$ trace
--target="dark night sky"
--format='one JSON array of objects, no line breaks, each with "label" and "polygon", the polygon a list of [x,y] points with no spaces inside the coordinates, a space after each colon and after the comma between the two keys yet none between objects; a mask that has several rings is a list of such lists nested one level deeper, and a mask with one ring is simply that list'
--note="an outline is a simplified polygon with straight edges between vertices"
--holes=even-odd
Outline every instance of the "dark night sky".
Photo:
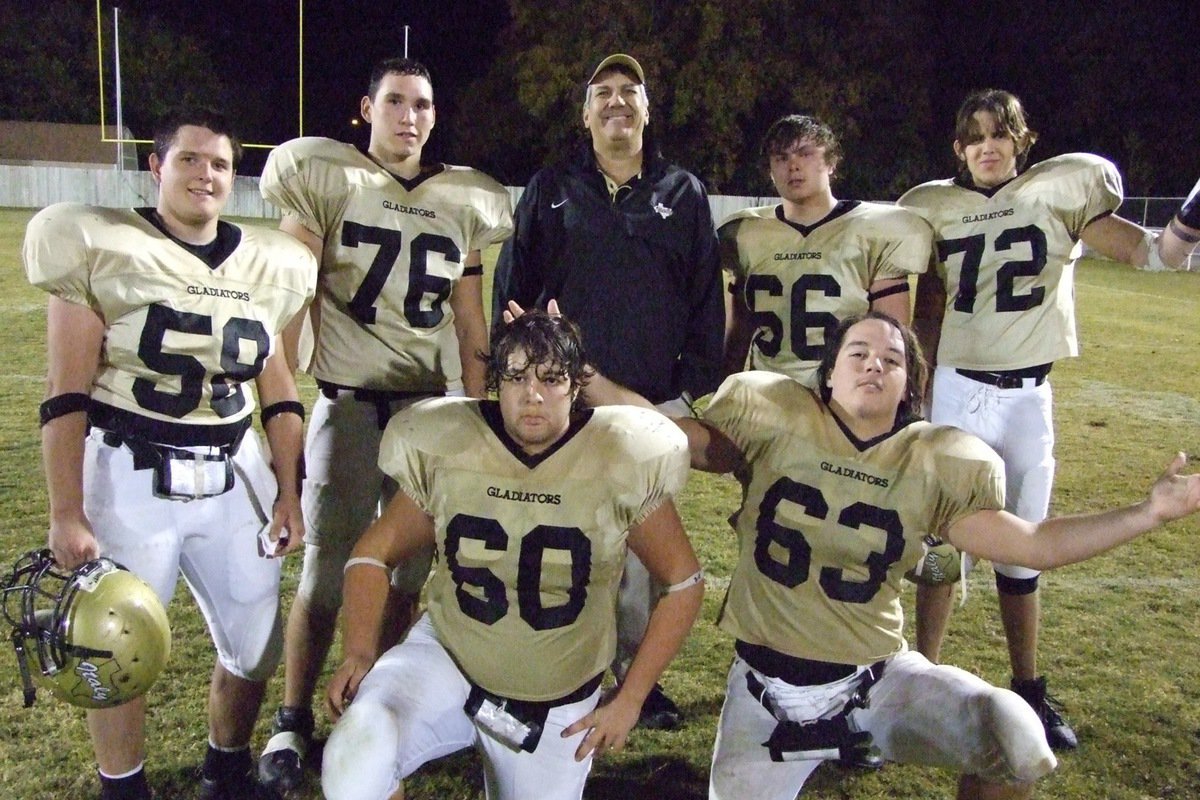
[{"label": "dark night sky", "polygon": [[[486,125],[474,112],[465,88],[496,57],[496,40],[508,22],[507,0],[304,0],[304,133],[364,142],[366,129],[351,127],[373,63],[384,57],[404,54],[404,25],[408,25],[409,55],[429,65],[434,78],[439,128],[429,144],[429,157],[454,159],[452,133],[459,125]],[[1061,48],[1062,35],[1087,20],[1076,5],[1046,0],[968,4],[928,0],[927,34],[922,45],[938,54],[936,86],[930,87],[931,112],[939,143],[948,134],[955,107],[967,91],[987,86],[1011,89],[1021,95],[1043,135],[1038,157],[1075,149],[1111,154],[1101,136],[1087,125],[1055,124],[1054,110],[1123,79],[1147,89],[1162,87],[1162,75],[1144,76],[1124,45],[1137,37],[1162,39],[1165,30],[1149,31],[1146,24],[1133,24],[1116,34],[1117,45],[1090,48],[1089,85],[1079,86],[1064,79],[1062,64],[1072,55]],[[228,76],[234,91],[259,111],[260,127],[244,131],[245,140],[274,143],[298,134],[298,0],[104,0],[104,33],[111,33],[111,6],[115,2],[132,14],[155,18],[172,30],[195,38],[213,56],[217,73]],[[1162,42],[1171,63],[1172,113],[1194,114],[1200,103],[1200,86],[1177,42]],[[1187,19],[1194,3],[1177,0],[1146,0],[1145,5],[1123,0],[1115,4],[1146,20]],[[1111,106],[1113,114],[1145,120],[1163,113],[1158,107],[1136,111],[1128,105],[1136,90]],[[1178,165],[1180,187],[1163,187],[1179,193],[1199,158],[1187,147]],[[609,4],[579,0],[580,13],[615,13]],[[256,174],[264,156],[251,150],[242,172]]]},{"label": "dark night sky", "polygon": [[[304,0],[303,133],[352,140],[366,132],[351,128],[373,64],[384,57],[404,55],[405,29],[408,25],[408,54],[428,65],[434,77],[440,125],[454,118],[463,101],[463,89],[490,61],[495,37],[508,21],[505,0],[444,0],[440,2],[398,2],[351,0]],[[299,113],[298,81],[300,72],[297,34],[300,23],[297,0],[201,0],[194,2],[151,0],[120,0],[122,12],[154,17],[170,28],[197,39],[216,60],[216,72],[229,77],[236,90],[265,105],[265,129],[245,131],[245,140],[272,143],[296,136]],[[102,27],[106,37],[112,31],[111,7],[106,1]],[[254,173],[255,154],[251,151],[242,171]],[[430,143],[431,156],[437,158],[438,135]]]}]

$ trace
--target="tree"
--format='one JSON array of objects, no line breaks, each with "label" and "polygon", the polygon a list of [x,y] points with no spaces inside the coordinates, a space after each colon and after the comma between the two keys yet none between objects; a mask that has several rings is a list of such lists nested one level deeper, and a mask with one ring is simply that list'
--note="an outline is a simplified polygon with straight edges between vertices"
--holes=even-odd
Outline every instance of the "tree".
[{"label": "tree", "polygon": [[769,191],[757,145],[771,122],[785,113],[813,113],[833,125],[842,136],[848,156],[839,191],[848,196],[893,196],[929,173],[924,143],[915,120],[928,113],[929,59],[909,44],[918,31],[920,14],[911,0],[781,3],[774,0],[724,0],[702,3],[685,0],[617,0],[605,4],[603,14],[588,14],[575,3],[512,0],[512,22],[499,39],[498,56],[490,71],[470,88],[477,119],[488,122],[457,132],[457,142],[484,166],[511,182],[522,183],[540,166],[582,135],[580,114],[586,76],[597,61],[610,52],[633,53],[647,70],[652,139],[670,158],[698,172],[713,192],[756,194]]},{"label": "tree", "polygon": [[[93,5],[65,0],[44,0],[38,3],[4,2],[0,7],[0,59],[8,68],[11,76],[0,82],[0,119],[99,124],[100,118],[97,28]],[[221,99],[230,96],[229,84],[217,75],[203,46],[191,37],[177,34],[150,14],[121,10],[121,67],[124,99],[123,120],[137,138],[150,138],[154,120],[173,106],[193,104],[221,107]],[[115,79],[112,61],[111,14],[106,14],[107,22],[101,25],[105,38],[105,119],[110,124],[115,123]]]}]

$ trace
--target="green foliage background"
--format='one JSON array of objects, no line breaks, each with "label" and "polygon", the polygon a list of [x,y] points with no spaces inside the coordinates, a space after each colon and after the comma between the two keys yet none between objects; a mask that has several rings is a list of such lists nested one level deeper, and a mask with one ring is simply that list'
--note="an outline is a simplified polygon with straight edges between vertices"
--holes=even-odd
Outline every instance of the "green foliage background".
[{"label": "green foliage background", "polygon": [[[1081,750],[1063,757],[1058,771],[1042,782],[1038,797],[1065,800],[1183,800],[1200,797],[1200,641],[1195,631],[1200,582],[1195,554],[1200,521],[1179,522],[1111,554],[1043,576],[1044,610],[1041,660],[1081,737]],[[1200,380],[1197,375],[1200,274],[1147,274],[1109,263],[1086,261],[1077,276],[1083,358],[1062,362],[1054,371],[1059,461],[1053,511],[1067,514],[1137,500],[1174,451],[1200,452]],[[711,577],[703,616],[663,683],[688,716],[684,729],[673,733],[635,731],[625,752],[597,762],[585,796],[597,800],[701,798],[705,795],[708,765],[732,644],[713,624],[732,565],[733,543],[726,521],[740,493],[731,479],[694,474],[680,503],[684,522]],[[30,210],[0,210],[0,315],[8,332],[0,382],[0,559],[7,566],[20,552],[44,545],[46,517],[35,408],[43,395],[45,297],[25,283],[18,251]],[[0,783],[6,796],[26,800],[54,800],[95,797],[98,789],[82,714],[44,695],[33,709],[23,709],[14,657],[0,650]],[[204,697],[212,663],[212,647],[189,595],[181,588],[169,610],[175,639],[171,663],[150,696],[148,775],[162,799],[185,800],[196,796],[196,772],[206,740]],[[983,565],[969,580],[969,600],[952,622],[944,658],[997,683],[1008,682],[1008,668],[989,567]],[[804,797],[845,800],[952,797],[953,775],[891,764],[879,773],[863,775],[822,766]],[[478,762],[469,752],[426,767],[408,783],[409,798],[482,798]],[[300,560],[292,558],[285,567],[285,603],[294,591]],[[256,751],[268,738],[265,720],[254,735]],[[279,700],[280,675],[272,683],[269,709]],[[299,797],[321,797],[314,779]]]},{"label": "green foliage background", "polygon": [[[532,0],[445,0],[437,4],[305,1],[305,97],[298,96],[297,0],[210,0],[204,3],[101,0],[107,122],[115,122],[112,9],[120,6],[124,122],[138,139],[150,138],[149,123],[172,104],[205,103],[224,109],[247,142],[278,142],[296,135],[298,110],[303,104],[304,133],[353,140],[365,129],[350,127],[374,61],[403,52],[403,25],[414,22],[411,54],[431,67],[440,121],[430,146],[439,158],[483,169],[507,185],[525,185],[535,170],[579,137],[583,81],[600,58],[615,51],[634,54],[647,70],[652,139],[668,157],[696,173],[713,193],[751,195],[770,193],[758,147],[771,121],[787,113],[815,114],[832,125],[846,145],[837,191],[846,198],[893,199],[920,180],[952,173],[951,129],[955,110],[967,92],[992,86],[1018,93],[1042,137],[1035,159],[1082,149],[1109,157],[1121,167],[1130,196],[1183,196],[1200,168],[1191,113],[1200,103],[1194,66],[1194,8],[1180,0],[1111,0],[1086,6],[1050,2],[948,3],[931,0]],[[0,0],[0,119],[95,124],[100,106],[95,0]],[[261,168],[263,153],[248,153],[245,174]]]}]

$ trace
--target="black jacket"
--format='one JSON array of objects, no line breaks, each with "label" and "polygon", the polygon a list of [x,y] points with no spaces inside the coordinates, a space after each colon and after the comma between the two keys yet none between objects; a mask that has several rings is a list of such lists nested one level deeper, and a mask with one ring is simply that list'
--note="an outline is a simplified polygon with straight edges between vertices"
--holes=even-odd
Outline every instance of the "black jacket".
[{"label": "black jacket", "polygon": [[716,235],[705,189],[696,176],[647,153],[642,175],[613,203],[589,142],[583,142],[567,162],[542,169],[530,181],[516,208],[514,237],[504,244],[496,269],[493,296],[496,320],[510,298],[527,308],[544,306],[556,298],[563,312],[580,326],[590,361],[604,375],[657,403],[677,397],[685,390],[697,397],[712,391],[719,383],[724,329],[724,306]]}]

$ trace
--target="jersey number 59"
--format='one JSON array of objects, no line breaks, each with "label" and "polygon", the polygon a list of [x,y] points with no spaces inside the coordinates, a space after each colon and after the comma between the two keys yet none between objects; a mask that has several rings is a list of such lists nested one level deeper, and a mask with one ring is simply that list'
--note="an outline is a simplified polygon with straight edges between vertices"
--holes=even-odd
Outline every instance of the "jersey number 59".
[{"label": "jersey number 59", "polygon": [[[199,407],[208,370],[204,362],[191,354],[166,352],[164,343],[169,332],[211,337],[213,333],[213,318],[208,315],[181,311],[162,305],[150,305],[140,339],[138,354],[145,365],[159,374],[178,378],[178,392],[161,391],[154,380],[139,376],[133,381],[132,392],[139,405],[148,410],[175,418],[182,418]],[[270,336],[261,321],[231,316],[221,328],[220,373],[213,375],[209,381],[211,385],[210,406],[219,418],[229,417],[244,409],[246,399],[240,384],[257,377],[270,350]],[[243,342],[252,342],[254,355],[250,363],[241,360]]]}]

